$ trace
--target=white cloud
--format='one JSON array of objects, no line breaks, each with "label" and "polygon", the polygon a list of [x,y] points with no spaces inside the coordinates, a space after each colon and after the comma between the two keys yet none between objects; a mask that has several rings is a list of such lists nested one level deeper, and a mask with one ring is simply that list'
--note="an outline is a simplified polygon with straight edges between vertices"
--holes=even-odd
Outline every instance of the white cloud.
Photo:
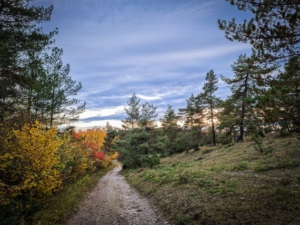
[{"label": "white cloud", "polygon": [[157,95],[159,96],[147,96],[139,94],[136,95],[136,96],[141,99],[148,100],[156,100],[161,99],[161,96]]},{"label": "white cloud", "polygon": [[120,113],[124,111],[124,106],[115,106],[117,107],[113,107],[98,109],[88,110],[90,109],[84,110],[86,111],[82,113],[79,118],[82,119],[84,119],[94,117],[101,117],[115,115]]},{"label": "white cloud", "polygon": [[75,126],[77,130],[78,129],[82,129],[82,130],[95,127],[105,127],[106,123],[109,122],[109,124],[115,127],[121,128],[122,126],[122,122],[119,120],[97,120],[88,122],[79,121],[71,124],[71,126]]}]

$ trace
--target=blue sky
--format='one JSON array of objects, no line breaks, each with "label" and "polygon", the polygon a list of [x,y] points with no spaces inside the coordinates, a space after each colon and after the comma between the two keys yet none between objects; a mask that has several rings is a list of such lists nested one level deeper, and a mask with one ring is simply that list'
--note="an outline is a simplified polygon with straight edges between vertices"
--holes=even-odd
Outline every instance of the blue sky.
[{"label": "blue sky", "polygon": [[[246,44],[227,41],[222,31],[218,29],[217,19],[246,18],[247,14],[239,11],[224,0],[36,0],[35,4],[44,6],[55,5],[51,21],[43,24],[44,30],[49,31],[58,26],[59,33],[55,38],[56,46],[64,49],[63,61],[70,64],[71,68],[70,74],[74,80],[82,82],[83,87],[77,97],[86,103],[86,110],[80,117],[80,121],[74,125],[78,128],[84,128],[96,126],[104,126],[107,121],[116,126],[121,126],[120,121],[126,117],[124,109],[130,97],[135,92],[142,102],[148,102],[156,106],[159,117],[163,116],[168,104],[173,106],[175,110],[186,106],[186,100],[192,93],[196,94],[201,93],[206,73],[213,69],[218,76],[223,75],[229,77],[233,76],[230,65],[242,54],[246,53],[250,56],[251,48]],[[230,93],[229,88],[219,78],[217,96],[225,99]]]}]

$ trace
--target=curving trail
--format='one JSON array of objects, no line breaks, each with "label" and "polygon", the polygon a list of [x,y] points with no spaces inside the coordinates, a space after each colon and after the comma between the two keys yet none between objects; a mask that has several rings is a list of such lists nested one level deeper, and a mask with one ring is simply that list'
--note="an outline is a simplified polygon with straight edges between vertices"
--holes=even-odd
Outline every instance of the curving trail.
[{"label": "curving trail", "polygon": [[79,209],[79,210],[67,223],[67,225],[144,225],[167,225],[170,223],[158,216],[157,211],[149,205],[147,199],[140,196],[139,195],[136,190],[129,186],[124,177],[119,174],[121,170],[121,166],[117,166],[115,169],[107,173],[98,183],[94,190],[89,195]]}]

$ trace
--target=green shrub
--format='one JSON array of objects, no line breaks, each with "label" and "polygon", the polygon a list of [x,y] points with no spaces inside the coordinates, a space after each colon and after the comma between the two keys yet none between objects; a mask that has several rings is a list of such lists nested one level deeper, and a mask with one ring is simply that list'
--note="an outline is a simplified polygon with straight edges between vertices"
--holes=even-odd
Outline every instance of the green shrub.
[{"label": "green shrub", "polygon": [[143,167],[148,167],[153,168],[153,166],[158,165],[160,162],[160,155],[158,154],[151,154],[141,157],[141,163]]},{"label": "green shrub", "polygon": [[287,156],[287,157],[284,158],[282,162],[279,163],[277,167],[280,168],[292,168],[296,167],[300,165],[300,162]]},{"label": "green shrub", "polygon": [[259,153],[263,153],[264,150],[263,145],[263,137],[259,136],[261,135],[256,134],[252,134],[251,139],[254,143],[253,146],[255,150],[261,152]]},{"label": "green shrub", "polygon": [[233,170],[244,170],[248,169],[248,162],[244,161],[242,161],[240,162],[233,167]]},{"label": "green shrub", "polygon": [[232,143],[232,137],[227,134],[223,134],[221,133],[217,135],[217,143],[219,144],[226,145]]},{"label": "green shrub", "polygon": [[279,137],[288,137],[292,135],[292,132],[290,132],[284,129],[281,129],[279,132]]},{"label": "green shrub", "polygon": [[193,180],[193,176],[192,175],[189,171],[184,170],[180,172],[179,170],[178,174],[178,178],[177,182],[180,184],[186,184]]}]

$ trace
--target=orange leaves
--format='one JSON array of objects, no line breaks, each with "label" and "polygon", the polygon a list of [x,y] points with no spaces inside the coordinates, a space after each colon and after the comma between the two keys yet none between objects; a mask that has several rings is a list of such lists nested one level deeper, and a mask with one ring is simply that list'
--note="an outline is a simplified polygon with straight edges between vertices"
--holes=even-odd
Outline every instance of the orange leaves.
[{"label": "orange leaves", "polygon": [[84,149],[90,150],[90,159],[93,160],[94,164],[97,168],[104,168],[108,166],[112,161],[118,157],[118,153],[114,153],[110,155],[105,155],[105,154],[102,150],[106,135],[106,133],[105,129],[98,128],[94,128],[92,129],[88,129],[84,131],[81,130],[77,132],[73,132],[72,135],[74,141],[78,143],[80,143],[81,148]]},{"label": "orange leaves", "polygon": [[84,148],[88,148],[92,151],[90,157],[91,157],[95,160],[100,159],[100,160],[104,160],[105,156],[101,149],[103,146],[104,140],[106,135],[106,131],[104,129],[98,128],[94,128],[92,129],[88,129],[84,131],[81,130],[77,132],[73,132],[72,137],[73,135],[73,139],[79,142],[81,142],[81,147]]},{"label": "orange leaves", "polygon": [[86,144],[92,143],[93,147],[97,147],[98,149],[96,150],[100,150],[102,148],[104,141],[105,135],[106,137],[106,132],[104,129],[98,128],[94,128],[92,129],[88,129],[84,131],[80,130],[77,132],[73,132],[72,137],[77,140],[80,139]]},{"label": "orange leaves", "polygon": [[99,151],[95,153],[95,158],[97,159],[104,160],[105,156],[105,154],[101,151]]}]

